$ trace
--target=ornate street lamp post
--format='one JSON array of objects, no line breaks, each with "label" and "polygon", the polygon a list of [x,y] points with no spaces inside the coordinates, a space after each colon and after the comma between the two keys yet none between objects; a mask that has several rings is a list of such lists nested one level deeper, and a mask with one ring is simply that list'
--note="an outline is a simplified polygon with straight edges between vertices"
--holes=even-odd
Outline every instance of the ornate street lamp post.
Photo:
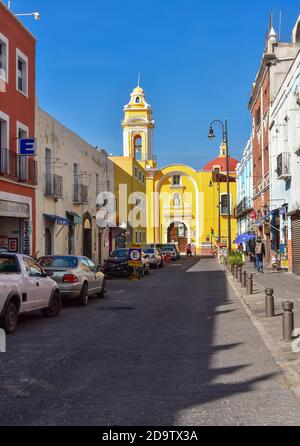
[{"label": "ornate street lamp post", "polygon": [[231,254],[231,247],[232,243],[231,236],[231,217],[230,188],[229,165],[229,158],[228,135],[228,125],[227,118],[224,122],[220,120],[215,120],[211,122],[208,137],[211,139],[215,138],[213,126],[216,124],[220,126],[222,130],[223,142],[225,144],[226,154],[226,170],[227,190],[227,200],[228,222],[228,253]]}]

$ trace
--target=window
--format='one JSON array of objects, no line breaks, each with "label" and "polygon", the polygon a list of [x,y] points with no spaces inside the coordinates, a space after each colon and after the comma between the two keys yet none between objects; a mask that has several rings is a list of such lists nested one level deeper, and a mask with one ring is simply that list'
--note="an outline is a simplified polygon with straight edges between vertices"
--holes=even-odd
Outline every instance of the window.
[{"label": "window", "polygon": [[135,240],[138,245],[138,232],[136,229],[135,234]]},{"label": "window", "polygon": [[134,167],[134,176],[137,180],[138,176],[138,171],[137,167]]},{"label": "window", "polygon": [[213,170],[215,174],[216,172],[217,174],[221,172],[221,167],[219,166],[214,166]]},{"label": "window", "polygon": [[174,175],[172,181],[173,186],[176,186],[181,185],[181,176],[179,175]]},{"label": "window", "polygon": [[142,160],[142,139],[140,135],[137,135],[134,140],[134,154],[136,159],[138,160]]},{"label": "window", "polygon": [[0,173],[3,174],[8,173],[9,165],[8,148],[8,143],[9,137],[8,139],[9,127],[9,117],[5,114],[0,112]]},{"label": "window", "polygon": [[6,37],[2,34],[0,32],[0,76],[3,80],[8,81],[8,41]]},{"label": "window", "polygon": [[28,58],[18,50],[17,51],[17,90],[27,96],[28,94]]},{"label": "window", "polygon": [[135,102],[137,103],[135,104],[140,104],[140,97],[137,97]]},{"label": "window", "polygon": [[261,121],[261,109],[260,107],[256,110],[255,117],[255,124],[257,128],[260,125]]},{"label": "window", "polygon": [[145,184],[145,174],[143,174],[142,177],[142,183]]},{"label": "window", "polygon": [[[19,177],[21,181],[27,181],[29,175],[28,168],[29,160],[27,156],[20,156],[19,164],[18,169],[19,167]],[[17,149],[19,153],[19,140],[24,139],[28,138],[29,132],[29,131],[28,127],[18,122],[17,123],[17,142],[18,146]]]},{"label": "window", "polygon": [[139,180],[141,183],[142,179],[142,174],[140,170],[139,172]]},{"label": "window", "polygon": [[44,275],[43,271],[40,267],[33,259],[29,258],[24,258],[24,263],[27,274],[30,277],[43,277]]},{"label": "window", "polygon": [[[228,215],[228,199],[227,194],[222,194],[221,197],[221,207],[220,211],[221,215]],[[230,213],[231,211],[231,195],[230,197]]]}]

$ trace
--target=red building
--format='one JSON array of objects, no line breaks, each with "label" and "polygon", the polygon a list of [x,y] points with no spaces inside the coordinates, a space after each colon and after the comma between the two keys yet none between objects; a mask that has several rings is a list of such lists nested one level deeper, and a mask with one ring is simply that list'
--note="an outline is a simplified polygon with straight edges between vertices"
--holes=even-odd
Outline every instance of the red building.
[{"label": "red building", "polygon": [[19,155],[19,140],[26,138],[33,138],[35,134],[35,49],[36,43],[35,39],[16,17],[0,2],[0,143],[0,248],[5,248],[12,252],[16,251],[27,254],[34,254],[36,249],[35,230],[35,215],[36,211],[35,194],[35,188],[37,176],[36,167],[36,161],[31,157]]},{"label": "red building", "polygon": [[270,203],[270,173],[269,150],[269,128],[271,124],[269,120],[269,113],[270,107],[275,99],[278,91],[300,48],[292,43],[278,42],[277,36],[273,27],[271,27],[266,44],[262,60],[253,87],[251,98],[248,106],[252,116],[252,134],[251,139],[253,154],[253,205],[257,219],[260,223],[257,227],[258,234],[265,240],[267,263],[271,262],[271,230],[268,218],[270,211],[279,206],[281,202]]}]

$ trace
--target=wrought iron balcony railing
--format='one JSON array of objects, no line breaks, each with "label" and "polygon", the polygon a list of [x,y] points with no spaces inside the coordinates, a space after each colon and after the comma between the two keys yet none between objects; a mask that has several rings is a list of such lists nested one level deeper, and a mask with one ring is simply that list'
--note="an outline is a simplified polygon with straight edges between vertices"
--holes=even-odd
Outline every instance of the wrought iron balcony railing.
[{"label": "wrought iron balcony railing", "polygon": [[88,186],[82,184],[76,183],[73,186],[73,202],[77,204],[88,204]]},{"label": "wrought iron balcony railing", "polygon": [[26,156],[22,156],[15,152],[11,150],[4,148],[0,148],[0,176],[22,183],[33,185],[37,185],[37,162],[31,158]]},{"label": "wrought iron balcony railing", "polygon": [[45,195],[59,198],[63,197],[63,178],[64,177],[53,174],[46,174],[45,177]]}]

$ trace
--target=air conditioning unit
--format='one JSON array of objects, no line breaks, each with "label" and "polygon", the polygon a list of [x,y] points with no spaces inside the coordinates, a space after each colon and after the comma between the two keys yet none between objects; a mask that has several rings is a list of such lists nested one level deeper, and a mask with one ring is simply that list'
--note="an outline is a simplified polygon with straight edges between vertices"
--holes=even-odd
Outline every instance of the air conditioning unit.
[{"label": "air conditioning unit", "polygon": [[279,180],[280,179],[286,180],[290,178],[291,178],[291,169],[290,162],[291,154],[288,152],[282,152],[277,158],[277,167],[276,172]]}]

